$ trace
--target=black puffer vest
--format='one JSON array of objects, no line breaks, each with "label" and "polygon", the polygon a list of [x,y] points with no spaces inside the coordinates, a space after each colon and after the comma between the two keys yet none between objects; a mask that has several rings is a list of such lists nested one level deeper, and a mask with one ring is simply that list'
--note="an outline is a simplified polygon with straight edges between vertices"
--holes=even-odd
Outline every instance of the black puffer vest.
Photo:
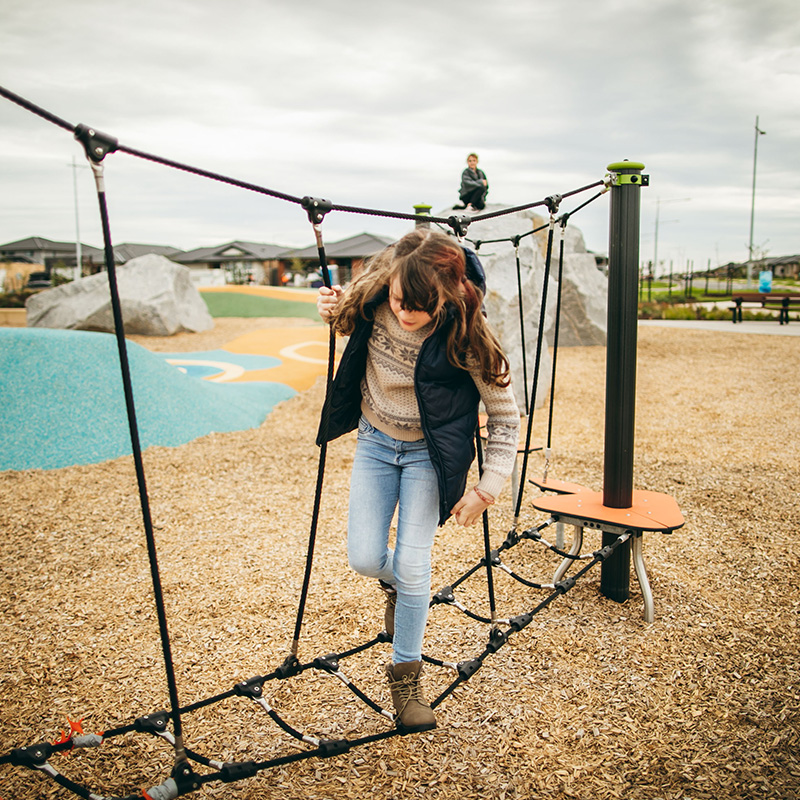
[{"label": "black puffer vest", "polygon": [[[453,366],[448,360],[446,350],[447,335],[453,322],[453,312],[449,309],[446,319],[421,345],[415,369],[415,389],[425,441],[438,479],[440,502],[440,526],[447,520],[454,505],[464,494],[469,469],[475,456],[474,436],[478,423],[479,392],[470,374],[465,370]],[[361,381],[366,371],[367,345],[372,332],[373,321],[360,319],[343,354],[328,397],[328,413],[323,413],[316,444],[332,440],[356,428],[361,414]],[[384,289],[364,310],[370,318],[379,305],[388,299],[388,289]]]}]

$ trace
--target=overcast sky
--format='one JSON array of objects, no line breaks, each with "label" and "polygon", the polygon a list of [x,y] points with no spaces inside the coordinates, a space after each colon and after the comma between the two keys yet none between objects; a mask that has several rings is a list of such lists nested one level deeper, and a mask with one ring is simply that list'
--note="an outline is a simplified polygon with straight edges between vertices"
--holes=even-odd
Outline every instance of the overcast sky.
[{"label": "overcast sky", "polygon": [[[609,163],[625,159],[643,162],[652,184],[642,192],[641,257],[683,265],[690,258],[698,268],[748,257],[756,116],[766,134],[758,137],[754,246],[772,256],[800,253],[800,9],[797,0],[432,0],[416,3],[367,0],[103,0],[2,0],[0,7],[0,85],[73,124],[86,123],[117,138],[122,144],[290,194],[328,198],[338,204],[410,212],[415,203],[429,203],[437,213],[455,202],[466,154],[475,149],[490,181],[489,202],[517,206],[601,180]],[[113,242],[148,242],[189,249],[238,239],[304,247],[314,241],[310,224],[300,207],[117,153],[104,159]],[[81,241],[103,245],[93,181],[81,147],[68,132],[0,97],[0,244],[33,235],[74,241],[76,228],[73,175],[77,176]],[[393,236],[403,234],[411,223],[334,211],[322,226],[329,241],[366,231]],[[608,195],[574,217],[590,250],[608,251]]]}]

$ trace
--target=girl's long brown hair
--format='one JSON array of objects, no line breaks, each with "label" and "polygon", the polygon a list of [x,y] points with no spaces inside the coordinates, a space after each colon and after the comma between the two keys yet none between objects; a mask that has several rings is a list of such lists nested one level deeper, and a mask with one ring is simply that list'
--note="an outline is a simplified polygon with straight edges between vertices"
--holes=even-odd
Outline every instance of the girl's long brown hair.
[{"label": "girl's long brown hair", "polygon": [[454,323],[448,336],[447,347],[448,360],[455,366],[466,369],[472,359],[479,364],[482,378],[486,383],[504,387],[510,383],[509,362],[481,310],[483,294],[466,276],[464,250],[451,238],[436,231],[418,228],[373,257],[362,274],[353,281],[338,304],[331,322],[337,332],[346,335],[352,334],[358,317],[367,318],[366,305],[394,280],[398,281],[404,309],[425,311],[432,316],[437,327],[443,323],[450,308],[454,311]]}]

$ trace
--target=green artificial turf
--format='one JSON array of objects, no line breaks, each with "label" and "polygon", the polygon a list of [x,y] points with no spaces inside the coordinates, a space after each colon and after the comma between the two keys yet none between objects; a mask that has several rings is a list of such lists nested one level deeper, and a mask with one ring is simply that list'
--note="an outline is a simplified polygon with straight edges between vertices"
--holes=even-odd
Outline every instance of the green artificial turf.
[{"label": "green artificial turf", "polygon": [[304,317],[320,322],[315,303],[310,303],[287,300],[281,300],[242,293],[224,292],[201,292],[202,296],[212,317]]}]

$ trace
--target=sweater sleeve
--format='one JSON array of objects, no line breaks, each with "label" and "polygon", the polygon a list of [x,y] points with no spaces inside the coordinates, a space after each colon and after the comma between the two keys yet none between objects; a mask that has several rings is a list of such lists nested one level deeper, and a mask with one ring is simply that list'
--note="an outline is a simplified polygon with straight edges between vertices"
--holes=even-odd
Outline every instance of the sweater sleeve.
[{"label": "sweater sleeve", "polygon": [[479,489],[496,498],[512,473],[517,454],[519,438],[520,414],[511,385],[504,388],[488,384],[483,381],[478,370],[470,370],[488,415],[487,428],[488,437],[483,466],[483,473],[478,483]]}]

